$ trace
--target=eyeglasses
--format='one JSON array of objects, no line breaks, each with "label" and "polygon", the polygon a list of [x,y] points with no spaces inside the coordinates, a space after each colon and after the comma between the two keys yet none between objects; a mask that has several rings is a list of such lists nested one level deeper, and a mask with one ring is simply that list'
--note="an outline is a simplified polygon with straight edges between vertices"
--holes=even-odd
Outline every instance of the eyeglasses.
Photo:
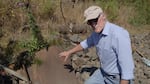
[{"label": "eyeglasses", "polygon": [[97,24],[98,18],[90,20],[88,20],[87,23],[89,25]]}]

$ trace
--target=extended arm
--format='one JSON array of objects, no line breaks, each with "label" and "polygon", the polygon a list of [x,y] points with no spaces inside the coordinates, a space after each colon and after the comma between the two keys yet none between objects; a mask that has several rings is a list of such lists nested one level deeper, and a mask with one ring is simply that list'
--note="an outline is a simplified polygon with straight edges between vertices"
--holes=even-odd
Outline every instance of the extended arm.
[{"label": "extended arm", "polygon": [[59,57],[64,57],[64,61],[65,63],[70,55],[79,51],[82,51],[83,49],[81,45],[80,44],[71,49],[67,51],[61,52],[59,55]]}]

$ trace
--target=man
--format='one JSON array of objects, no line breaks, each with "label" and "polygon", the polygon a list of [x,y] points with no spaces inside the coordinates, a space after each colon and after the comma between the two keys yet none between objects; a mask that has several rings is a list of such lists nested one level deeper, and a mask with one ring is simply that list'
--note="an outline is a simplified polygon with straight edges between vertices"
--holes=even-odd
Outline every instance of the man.
[{"label": "man", "polygon": [[101,8],[97,6],[91,6],[84,11],[85,21],[89,25],[93,28],[93,31],[90,37],[80,43],[80,44],[73,48],[67,51],[65,51],[59,54],[61,56],[59,57],[64,57],[64,61],[66,61],[70,55],[74,53],[90,47],[95,46],[96,47],[97,55],[98,55],[100,60],[101,68],[95,71],[91,77],[87,80],[86,79],[85,84],[132,84],[131,80],[134,78],[134,62],[133,62],[131,46],[130,39],[128,32],[124,29],[119,26],[116,25],[111,23],[106,20],[106,17]]}]

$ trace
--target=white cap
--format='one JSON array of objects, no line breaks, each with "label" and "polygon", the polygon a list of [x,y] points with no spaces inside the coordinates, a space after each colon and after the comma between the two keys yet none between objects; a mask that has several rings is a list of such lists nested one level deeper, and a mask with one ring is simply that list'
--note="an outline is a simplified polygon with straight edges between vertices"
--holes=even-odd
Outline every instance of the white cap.
[{"label": "white cap", "polygon": [[85,19],[84,22],[87,22],[88,20],[95,19],[102,13],[103,13],[103,10],[98,6],[91,6],[84,11],[84,15]]}]

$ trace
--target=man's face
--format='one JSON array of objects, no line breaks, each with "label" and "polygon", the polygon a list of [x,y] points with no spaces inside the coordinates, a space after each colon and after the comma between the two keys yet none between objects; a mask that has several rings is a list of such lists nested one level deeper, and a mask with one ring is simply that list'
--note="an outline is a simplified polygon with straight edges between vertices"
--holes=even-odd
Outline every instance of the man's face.
[{"label": "man's face", "polygon": [[94,19],[88,20],[87,24],[91,26],[94,32],[95,31],[97,33],[103,32],[102,31],[105,25],[106,19],[104,14],[100,15],[98,18]]},{"label": "man's face", "polygon": [[90,20],[88,20],[87,24],[91,26],[93,29],[94,31],[95,29],[96,24],[97,25],[98,18]]}]

